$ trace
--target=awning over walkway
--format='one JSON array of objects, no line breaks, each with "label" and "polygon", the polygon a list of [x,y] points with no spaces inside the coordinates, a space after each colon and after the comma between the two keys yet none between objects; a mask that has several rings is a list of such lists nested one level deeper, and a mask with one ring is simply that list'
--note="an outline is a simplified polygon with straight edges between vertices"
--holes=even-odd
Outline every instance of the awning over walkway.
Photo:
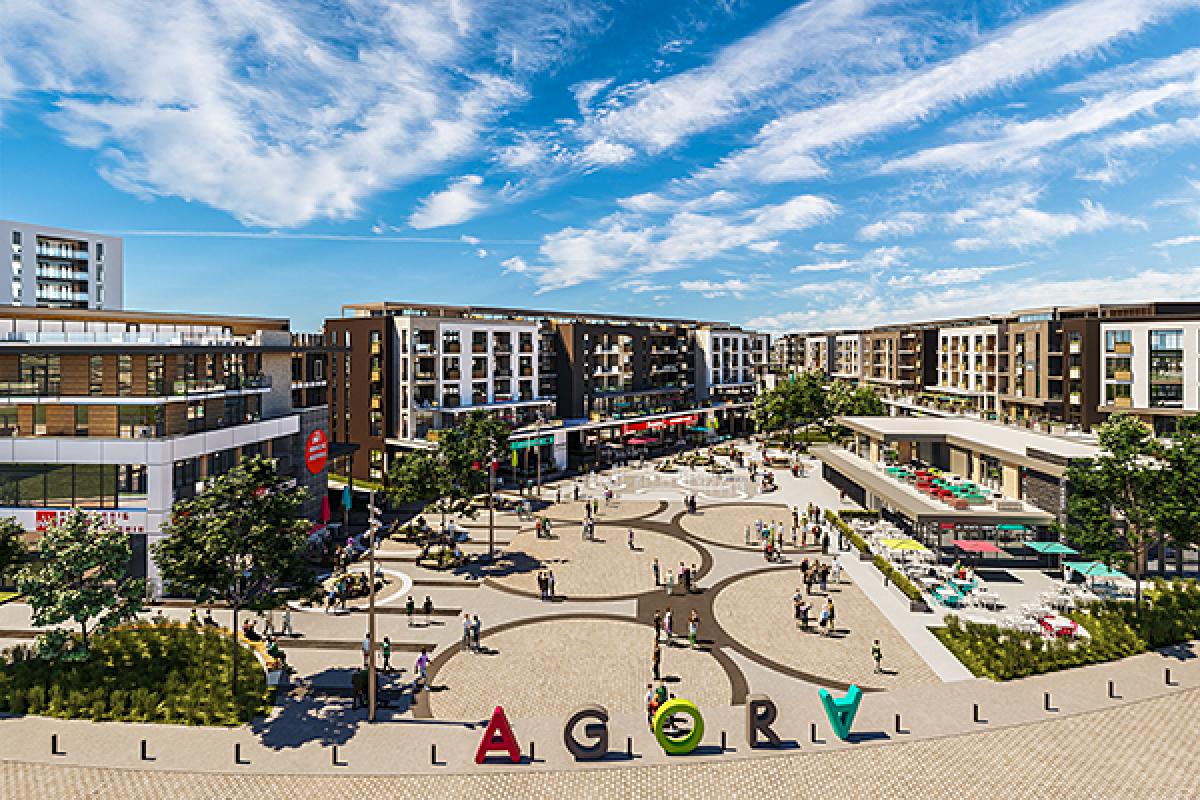
[{"label": "awning over walkway", "polygon": [[966,552],[977,553],[1003,553],[1003,550],[991,542],[980,540],[965,540],[957,539],[952,541],[953,545]]},{"label": "awning over walkway", "polygon": [[1068,546],[1058,542],[1028,541],[1023,544],[1028,548],[1045,555],[1078,555],[1078,551],[1073,549]]},{"label": "awning over walkway", "polygon": [[1089,562],[1064,562],[1063,566],[1072,570],[1085,577],[1100,577],[1123,578],[1128,577],[1122,572],[1112,568],[1098,561],[1091,561]]}]

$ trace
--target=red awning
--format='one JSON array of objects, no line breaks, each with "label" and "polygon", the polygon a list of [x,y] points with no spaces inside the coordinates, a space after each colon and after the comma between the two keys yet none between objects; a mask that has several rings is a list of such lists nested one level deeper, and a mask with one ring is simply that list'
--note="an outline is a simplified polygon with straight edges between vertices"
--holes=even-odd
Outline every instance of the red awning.
[{"label": "red awning", "polygon": [[1001,548],[990,542],[979,540],[953,540],[952,544],[964,551],[975,553],[1000,553],[1004,552]]},{"label": "red awning", "polygon": [[636,437],[628,440],[626,443],[630,445],[647,445],[656,443],[657,439],[642,437]]}]

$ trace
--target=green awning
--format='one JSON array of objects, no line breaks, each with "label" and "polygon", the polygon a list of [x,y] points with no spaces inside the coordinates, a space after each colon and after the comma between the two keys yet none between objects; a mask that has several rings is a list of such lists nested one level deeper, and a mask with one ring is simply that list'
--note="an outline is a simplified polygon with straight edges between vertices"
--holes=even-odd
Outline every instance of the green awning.
[{"label": "green awning", "polygon": [[1058,542],[1029,541],[1024,543],[1025,546],[1041,554],[1060,555],[1078,555],[1078,551]]},{"label": "green awning", "polygon": [[1106,565],[1098,561],[1092,561],[1088,562],[1064,562],[1063,566],[1069,568],[1083,576],[1088,577],[1104,577],[1123,578],[1127,577],[1125,574]]},{"label": "green awning", "polygon": [[[1026,531],[1026,526],[1019,524],[1000,524],[996,526],[997,530],[1012,531]],[[1036,544],[1053,544],[1051,543],[1029,543],[1031,547]]]}]

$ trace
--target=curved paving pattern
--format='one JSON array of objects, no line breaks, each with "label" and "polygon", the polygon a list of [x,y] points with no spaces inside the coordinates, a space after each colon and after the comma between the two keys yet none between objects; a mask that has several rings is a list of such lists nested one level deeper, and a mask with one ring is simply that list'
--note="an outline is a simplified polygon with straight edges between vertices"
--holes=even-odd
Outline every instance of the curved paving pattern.
[{"label": "curved paving pattern", "polygon": [[[936,675],[863,593],[844,576],[844,584],[829,587],[835,605],[838,633],[831,637],[800,631],[795,624],[792,597],[800,583],[799,569],[775,569],[735,579],[719,591],[713,602],[713,612],[719,625],[745,655],[755,660],[820,675],[836,676],[838,682],[856,683],[863,688],[885,689],[938,682]],[[874,674],[870,647],[875,638],[880,639],[884,655],[885,674]],[[810,600],[818,608],[824,606],[825,597],[817,593]],[[831,679],[818,679],[818,683],[829,684]]]},{"label": "curved paving pattern", "polygon": [[563,800],[603,797],[616,799],[661,796],[698,798],[761,797],[819,797],[825,800],[857,800],[866,797],[912,800],[947,797],[959,800],[993,800],[997,797],[1079,800],[1114,797],[1130,800],[1194,799],[1200,791],[1195,765],[1200,759],[1200,737],[1195,736],[1195,721],[1200,715],[1200,689],[1106,710],[962,736],[821,752],[808,749],[763,760],[734,758],[700,763],[684,759],[667,765],[546,772],[507,771],[478,774],[375,776],[248,775],[127,770],[0,762],[0,796],[37,800],[82,797],[129,800],[207,800],[214,797],[243,800],[274,796],[328,800],[408,797],[477,798],[545,796]]},{"label": "curved paving pattern", "polygon": [[718,504],[702,506],[697,514],[681,514],[673,520],[688,534],[709,543],[742,549],[760,549],[756,546],[747,547],[745,540],[745,526],[753,526],[755,520],[761,519],[765,522],[775,521],[784,524],[790,533],[791,509],[782,504],[748,503]]},{"label": "curved paving pattern", "polygon": [[[483,637],[483,643],[494,655],[457,652],[438,668],[431,681],[441,689],[429,697],[434,718],[474,720],[485,719],[499,702],[511,718],[567,714],[602,697],[610,713],[636,713],[642,710],[646,683],[651,681],[652,628],[633,621],[581,616],[565,619],[550,619],[509,627]],[[672,689],[701,704],[724,705],[730,694],[729,681],[720,665],[706,653],[681,647],[663,648],[663,673],[679,679],[671,682]]]},{"label": "curved paving pattern", "polygon": [[[634,500],[625,498],[618,500],[606,507],[601,499],[598,517],[598,522],[642,519],[659,513],[668,507],[667,502],[650,500]],[[553,522],[581,522],[585,515],[583,502],[568,501],[558,505],[553,505],[541,513]]]},{"label": "curved paving pattern", "polygon": [[662,567],[678,569],[679,562],[699,565],[703,561],[701,552],[681,538],[635,526],[635,550],[628,548],[628,526],[602,525],[596,527],[595,540],[583,540],[579,526],[559,527],[554,539],[538,538],[532,530],[520,532],[505,550],[503,557],[491,571],[488,584],[538,597],[537,572],[543,569],[553,570],[556,581],[556,593],[571,599],[630,597],[655,590],[651,561],[657,557]]}]

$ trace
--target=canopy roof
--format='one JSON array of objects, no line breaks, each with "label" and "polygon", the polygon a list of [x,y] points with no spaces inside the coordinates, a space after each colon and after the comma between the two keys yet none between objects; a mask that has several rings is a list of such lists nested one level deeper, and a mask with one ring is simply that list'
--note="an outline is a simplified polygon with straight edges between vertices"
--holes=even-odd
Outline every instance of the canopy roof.
[{"label": "canopy roof", "polygon": [[1123,572],[1114,569],[1098,561],[1091,561],[1087,562],[1065,562],[1063,565],[1086,577],[1104,577],[1123,578],[1127,577]]},{"label": "canopy roof", "polygon": [[1012,531],[1022,531],[1026,530],[1026,526],[1019,524],[999,524],[996,526],[997,530]]},{"label": "canopy roof", "polygon": [[881,544],[888,549],[908,551],[925,551],[929,548],[915,540],[910,538],[894,538],[890,539],[881,540]]},{"label": "canopy roof", "polygon": [[1064,544],[1056,542],[1026,541],[1023,545],[1042,554],[1067,555],[1079,555],[1077,551]]},{"label": "canopy roof", "polygon": [[1003,550],[991,542],[979,540],[965,540],[958,539],[951,541],[954,545],[963,551],[977,553],[1000,553],[1004,552]]}]

